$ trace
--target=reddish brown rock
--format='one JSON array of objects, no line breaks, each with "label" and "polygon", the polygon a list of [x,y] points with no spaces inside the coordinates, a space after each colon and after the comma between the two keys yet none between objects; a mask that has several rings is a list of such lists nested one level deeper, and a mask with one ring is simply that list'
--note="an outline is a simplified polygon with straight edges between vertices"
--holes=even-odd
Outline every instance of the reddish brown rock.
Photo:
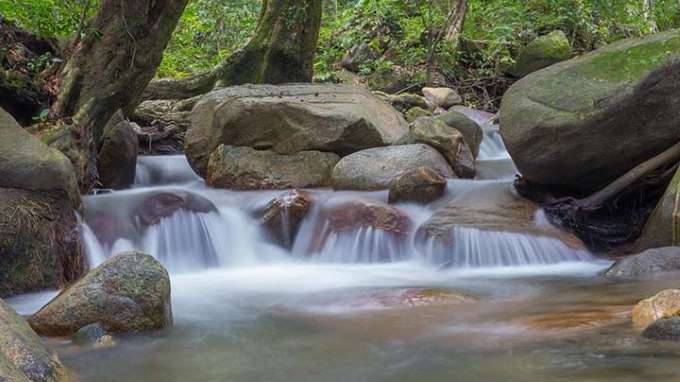
[{"label": "reddish brown rock", "polygon": [[261,223],[275,241],[282,246],[287,248],[291,247],[299,228],[300,224],[307,214],[312,205],[313,201],[309,193],[299,190],[292,190],[273,198],[259,214],[259,219]]},{"label": "reddish brown rock", "polygon": [[388,200],[390,204],[402,202],[411,203],[427,204],[441,197],[445,192],[447,183],[446,179],[438,172],[428,167],[421,167],[417,169],[405,172],[393,181],[390,184]]}]

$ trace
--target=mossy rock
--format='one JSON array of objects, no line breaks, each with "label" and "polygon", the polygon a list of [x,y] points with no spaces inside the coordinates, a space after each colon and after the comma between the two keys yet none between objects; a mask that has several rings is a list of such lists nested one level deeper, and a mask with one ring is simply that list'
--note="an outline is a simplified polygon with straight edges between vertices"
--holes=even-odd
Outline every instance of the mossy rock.
[{"label": "mossy rock", "polygon": [[660,153],[680,140],[680,114],[673,111],[680,109],[680,37],[680,31],[670,31],[643,38],[627,39],[602,48],[581,57],[554,65],[524,77],[507,91],[502,102],[500,114],[500,130],[507,147],[521,174],[531,182],[580,194],[591,193],[603,187],[640,163]]},{"label": "mossy rock", "polygon": [[411,108],[405,113],[405,117],[406,121],[410,123],[421,117],[427,117],[432,116],[432,112],[431,112],[420,107],[416,106]]},{"label": "mossy rock", "polygon": [[60,193],[49,193],[7,188],[0,188],[0,271],[0,297],[31,291],[62,288],[82,275],[86,266],[85,259],[75,214],[66,197]]},{"label": "mossy rock", "polygon": [[374,73],[369,76],[368,81],[369,88],[376,91],[381,91],[390,94],[396,93],[406,88],[411,83],[412,79],[411,75],[404,69],[400,67],[392,67],[388,68],[379,68]]},{"label": "mossy rock", "polygon": [[508,73],[515,77],[521,78],[531,73],[570,58],[572,53],[570,43],[563,31],[556,30],[547,35],[538,37],[521,50],[514,65],[508,69]]},{"label": "mossy rock", "polygon": [[52,336],[71,336],[86,325],[97,322],[109,333],[142,331],[160,329],[170,326],[173,320],[170,297],[170,282],[168,273],[158,261],[149,255],[137,252],[129,252],[114,256],[89,273],[76,283],[63,291],[29,319],[29,323],[38,334]]},{"label": "mossy rock", "polygon": [[471,151],[475,158],[478,156],[483,136],[483,130],[479,124],[460,112],[456,111],[450,111],[434,118],[441,121],[460,132],[463,136]]},{"label": "mossy rock", "polygon": [[0,380],[12,382],[66,382],[71,380],[69,374],[53,352],[47,349],[36,334],[26,322],[12,307],[0,299]]}]

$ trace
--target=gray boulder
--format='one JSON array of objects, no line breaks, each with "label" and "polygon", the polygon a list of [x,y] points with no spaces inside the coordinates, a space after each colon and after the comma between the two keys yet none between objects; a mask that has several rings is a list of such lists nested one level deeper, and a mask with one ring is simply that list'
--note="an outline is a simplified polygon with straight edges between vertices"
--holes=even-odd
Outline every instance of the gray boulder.
[{"label": "gray boulder", "polygon": [[642,336],[648,339],[660,341],[669,341],[680,342],[680,317],[675,317],[671,318],[658,320],[649,325],[642,333]]},{"label": "gray boulder", "polygon": [[680,109],[680,64],[677,59],[680,48],[680,30],[655,34],[646,38],[627,39],[604,47],[581,57],[554,65],[525,77],[513,85],[503,97],[500,114],[500,130],[507,148],[520,172],[528,181],[581,194],[598,190],[637,165],[665,150],[680,140],[680,114],[668,111]]},{"label": "gray boulder", "polygon": [[121,111],[118,111],[110,120],[106,126],[103,133],[101,146],[98,153],[97,160],[97,167],[99,175],[99,179],[103,188],[116,189],[122,189],[130,187],[134,183],[135,177],[139,144],[137,134],[130,123],[124,117]]},{"label": "gray boulder", "polygon": [[50,336],[70,336],[88,324],[99,323],[108,333],[142,331],[160,329],[170,326],[173,322],[170,295],[170,280],[167,272],[157,260],[146,254],[135,252],[129,252],[114,256],[90,272],[79,281],[63,291],[39,311],[29,318],[29,323],[38,334]]},{"label": "gray boulder", "polygon": [[663,272],[673,272],[680,271],[680,247],[666,247],[650,249],[637,255],[629,256],[619,260],[606,271],[605,276],[609,277],[624,278],[639,278],[650,277]]},{"label": "gray boulder", "polygon": [[375,190],[388,189],[391,183],[405,171],[416,170],[422,167],[429,167],[438,172],[445,177],[454,177],[454,173],[444,157],[432,147],[424,144],[407,145],[375,148],[361,151],[342,158],[335,167],[332,174],[332,184],[334,189],[355,190]]},{"label": "gray boulder", "polygon": [[192,124],[186,135],[185,149],[188,160],[199,175],[205,176],[210,156],[220,144],[251,147],[262,150],[269,149],[278,154],[292,154],[302,151],[324,151],[344,155],[364,149],[392,144],[408,132],[408,127],[402,116],[388,104],[363,88],[338,85],[294,84],[277,86],[269,85],[250,85],[218,89],[204,96],[194,108],[191,116]]},{"label": "gray boulder", "polygon": [[11,382],[23,382],[27,381],[38,382],[65,382],[71,380],[68,372],[54,353],[46,348],[38,336],[31,328],[22,317],[7,304],[0,299],[0,380]]},{"label": "gray boulder", "polygon": [[336,154],[316,151],[304,151],[289,155],[280,155],[270,150],[259,151],[252,148],[227,146],[222,145],[211,155],[208,167],[206,180],[209,185],[219,188],[245,190],[279,189],[321,187],[330,185],[331,172],[340,159]]}]

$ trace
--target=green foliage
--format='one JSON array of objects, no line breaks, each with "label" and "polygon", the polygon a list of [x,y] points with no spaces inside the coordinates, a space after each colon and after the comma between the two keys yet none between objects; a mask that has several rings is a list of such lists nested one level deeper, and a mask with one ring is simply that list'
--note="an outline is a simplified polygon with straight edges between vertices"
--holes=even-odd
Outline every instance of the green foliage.
[{"label": "green foliage", "polygon": [[96,0],[0,0],[0,14],[4,17],[15,22],[22,27],[43,36],[48,36],[65,37],[73,35],[78,29],[83,11],[87,8],[87,12],[86,17],[91,16],[96,10],[98,3]]}]

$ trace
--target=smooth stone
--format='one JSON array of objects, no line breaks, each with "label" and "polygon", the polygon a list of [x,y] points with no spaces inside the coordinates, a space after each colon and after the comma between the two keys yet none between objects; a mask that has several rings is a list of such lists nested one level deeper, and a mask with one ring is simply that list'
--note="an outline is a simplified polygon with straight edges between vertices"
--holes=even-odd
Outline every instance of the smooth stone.
[{"label": "smooth stone", "polygon": [[632,315],[633,324],[639,328],[645,328],[656,320],[674,317],[680,315],[680,289],[672,289],[662,291],[652,297],[641,301],[633,308]]},{"label": "smooth stone", "polygon": [[680,247],[665,247],[651,249],[639,254],[626,257],[616,261],[605,273],[605,277],[626,278],[640,278],[651,277],[666,272],[671,272],[680,271]]},{"label": "smooth stone", "polygon": [[445,193],[447,184],[446,178],[433,169],[426,167],[422,167],[418,169],[405,172],[391,182],[389,189],[388,200],[389,204],[398,203],[408,203],[427,204],[441,197]]}]

